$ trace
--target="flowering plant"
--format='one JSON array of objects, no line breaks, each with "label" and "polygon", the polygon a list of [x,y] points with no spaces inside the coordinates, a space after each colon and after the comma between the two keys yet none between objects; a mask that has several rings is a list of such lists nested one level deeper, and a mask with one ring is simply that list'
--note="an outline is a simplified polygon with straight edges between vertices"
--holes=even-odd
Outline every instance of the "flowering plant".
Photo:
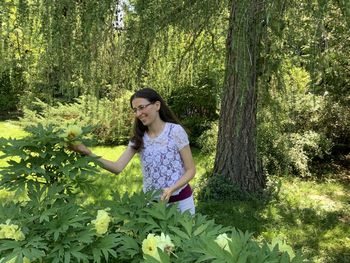
[{"label": "flowering plant", "polygon": [[162,232],[160,236],[152,234],[148,234],[146,239],[143,240],[142,245],[142,250],[144,254],[145,255],[149,255],[158,260],[159,261],[161,261],[158,251],[158,247],[161,251],[165,252],[169,255],[172,251],[174,247],[174,245],[171,240],[169,236],[170,235],[166,235]]},{"label": "flowering plant", "polygon": [[108,229],[108,226],[111,220],[111,219],[107,211],[105,210],[98,210],[97,216],[95,220],[91,221],[91,222],[95,227],[96,232],[98,235],[102,235],[106,233]]},{"label": "flowering plant", "polygon": [[25,237],[23,233],[20,229],[18,225],[12,224],[10,224],[10,221],[12,220],[8,220],[7,219],[6,224],[0,224],[0,239],[13,239],[17,241],[21,241],[25,239]]},{"label": "flowering plant", "polygon": [[[242,232],[231,227],[222,227],[199,213],[194,217],[187,213],[181,214],[176,206],[168,206],[163,202],[153,203],[157,193],[138,193],[131,196],[114,193],[108,199],[93,203],[90,207],[82,200],[86,189],[94,190],[94,186],[86,187],[87,175],[99,172],[92,163],[95,159],[78,156],[62,145],[62,131],[52,126],[45,127],[39,126],[30,130],[31,135],[20,140],[0,139],[0,151],[4,153],[1,158],[11,157],[7,166],[1,170],[0,187],[10,190],[22,191],[27,194],[27,198],[0,204],[0,263],[11,262],[84,262],[144,262],[181,263],[204,262],[261,262],[262,257],[266,262],[290,262],[297,263],[304,262],[303,258],[284,243],[259,243],[251,239],[251,234]],[[73,140],[84,135],[84,128],[81,135],[78,130],[68,133]],[[92,212],[98,207],[97,215]]]},{"label": "flowering plant", "polygon": [[83,131],[81,127],[77,125],[68,125],[68,126],[64,128],[62,132],[59,136],[64,139],[64,140],[70,144],[76,145],[81,143],[82,142],[76,140],[83,134]]},{"label": "flowering plant", "polygon": [[65,137],[69,139],[70,140],[72,140],[76,138],[82,134],[82,128],[80,126],[76,125],[69,125],[64,129],[64,133],[61,134],[62,137]]},{"label": "flowering plant", "polygon": [[28,136],[18,140],[14,139],[0,139],[0,151],[4,153],[0,158],[12,158],[8,165],[2,169],[1,185],[19,191],[19,189],[24,192],[28,187],[36,182],[49,185],[56,184],[64,185],[64,192],[78,192],[80,187],[84,186],[80,183],[84,183],[86,188],[89,181],[87,176],[94,174],[98,171],[96,166],[91,165],[95,160],[90,157],[80,157],[77,153],[67,150],[67,142],[73,142],[76,138],[80,138],[86,134],[87,129],[81,129],[77,126],[72,126],[63,131],[60,127],[50,125],[46,127],[40,125],[27,128]]},{"label": "flowering plant", "polygon": [[226,233],[224,233],[219,235],[218,235],[216,239],[215,240],[216,243],[223,249],[228,250],[226,251],[230,252],[230,250],[228,242],[233,240],[229,239]]},{"label": "flowering plant", "polygon": [[160,259],[157,248],[158,247],[157,243],[157,239],[156,239],[154,234],[148,234],[147,238],[143,240],[142,245],[142,250],[145,255],[149,255],[160,261]]}]

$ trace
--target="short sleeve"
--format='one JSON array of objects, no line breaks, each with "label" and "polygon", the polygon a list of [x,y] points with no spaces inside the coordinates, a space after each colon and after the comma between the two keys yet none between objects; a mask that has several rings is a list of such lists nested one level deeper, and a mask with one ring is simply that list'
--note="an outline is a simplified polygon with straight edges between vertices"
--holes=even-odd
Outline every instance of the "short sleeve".
[{"label": "short sleeve", "polygon": [[186,132],[182,126],[180,125],[175,125],[173,129],[173,136],[177,149],[180,150],[186,146],[189,145],[189,141],[188,136]]}]

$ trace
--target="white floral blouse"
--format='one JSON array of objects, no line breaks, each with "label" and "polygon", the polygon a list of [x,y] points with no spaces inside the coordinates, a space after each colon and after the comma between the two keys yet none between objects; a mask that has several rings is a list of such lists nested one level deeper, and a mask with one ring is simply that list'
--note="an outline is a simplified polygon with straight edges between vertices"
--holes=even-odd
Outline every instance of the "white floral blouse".
[{"label": "white floral blouse", "polygon": [[[188,136],[181,125],[167,122],[161,134],[154,138],[149,137],[147,133],[145,133],[143,139],[144,147],[140,152],[143,177],[143,189],[145,192],[149,191],[162,189],[170,186],[176,183],[185,172],[184,165],[180,155],[180,150],[189,144]],[[178,194],[181,189],[172,194]]]}]

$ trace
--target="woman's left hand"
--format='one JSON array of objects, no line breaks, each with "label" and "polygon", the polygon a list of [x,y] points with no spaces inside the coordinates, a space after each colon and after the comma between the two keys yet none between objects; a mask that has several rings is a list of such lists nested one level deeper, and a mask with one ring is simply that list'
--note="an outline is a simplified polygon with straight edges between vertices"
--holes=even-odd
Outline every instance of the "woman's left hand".
[{"label": "woman's left hand", "polygon": [[162,201],[166,201],[167,202],[170,198],[174,191],[171,187],[166,187],[168,188],[164,188],[163,191],[161,198]]}]

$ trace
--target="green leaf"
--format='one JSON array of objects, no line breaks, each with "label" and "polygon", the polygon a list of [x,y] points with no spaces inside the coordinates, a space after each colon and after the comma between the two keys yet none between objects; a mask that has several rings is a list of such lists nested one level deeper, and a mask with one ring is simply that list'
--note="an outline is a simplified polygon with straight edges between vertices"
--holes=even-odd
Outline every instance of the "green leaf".
[{"label": "green leaf", "polygon": [[70,252],[66,252],[64,256],[64,263],[70,263],[71,257],[71,256]]},{"label": "green leaf", "polygon": [[182,218],[179,222],[185,229],[187,233],[188,236],[190,237],[192,234],[193,221],[189,218],[187,217],[183,217],[185,218]]},{"label": "green leaf", "polygon": [[280,263],[290,263],[290,258],[287,252],[283,252],[281,256]]},{"label": "green leaf", "polygon": [[165,213],[165,209],[162,204],[160,207],[159,204],[155,204],[150,208],[145,208],[144,211],[150,215],[156,218],[161,220],[165,220],[166,218],[164,211]]},{"label": "green leaf", "polygon": [[202,262],[206,262],[214,259],[217,258],[211,255],[203,255],[199,257],[195,262],[197,263]]},{"label": "green leaf", "polygon": [[22,246],[20,244],[18,241],[6,240],[1,240],[0,243],[0,252],[3,251],[10,250],[8,249],[13,249],[13,250]]},{"label": "green leaf", "polygon": [[124,236],[120,238],[120,247],[118,248],[118,252],[127,254],[131,258],[133,257],[140,252],[140,244],[134,239],[128,236]]},{"label": "green leaf", "polygon": [[145,254],[144,257],[145,260],[142,262],[147,263],[160,263],[160,261],[153,257],[149,255]]},{"label": "green leaf", "polygon": [[160,261],[163,263],[169,263],[171,262],[170,259],[169,255],[164,252],[159,248],[157,248],[158,250],[159,258],[160,256]]},{"label": "green leaf", "polygon": [[85,254],[78,251],[71,251],[72,256],[76,258],[79,261],[77,262],[83,261],[87,261],[88,259],[88,255]]},{"label": "green leaf", "polygon": [[177,227],[171,226],[169,226],[169,229],[179,236],[185,239],[189,239],[190,237],[190,236],[181,230]]},{"label": "green leaf", "polygon": [[[45,256],[46,255],[44,250],[41,250],[34,247],[30,247],[32,248],[22,248],[22,253],[25,257],[30,258],[35,258],[39,259]],[[47,250],[47,246],[43,246],[46,248]]]},{"label": "green leaf", "polygon": [[202,233],[208,228],[209,224],[209,222],[208,222],[204,224],[199,226],[193,233],[193,236],[196,236]]}]

